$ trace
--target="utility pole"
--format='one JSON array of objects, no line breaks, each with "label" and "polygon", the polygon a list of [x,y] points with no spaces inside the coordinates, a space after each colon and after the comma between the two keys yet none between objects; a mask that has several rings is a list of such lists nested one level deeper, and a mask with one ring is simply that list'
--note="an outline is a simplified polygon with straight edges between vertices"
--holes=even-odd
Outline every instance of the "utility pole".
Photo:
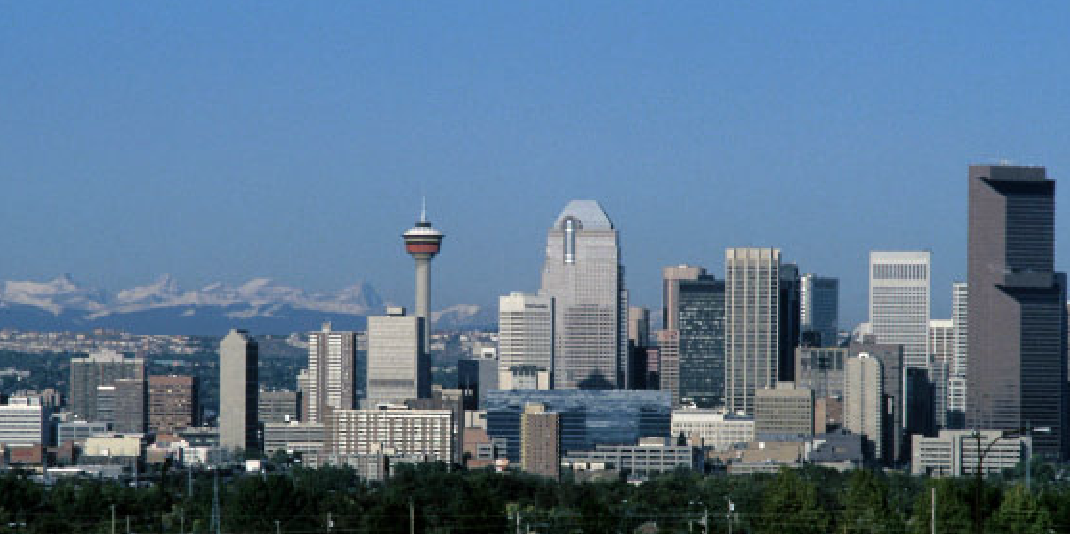
[{"label": "utility pole", "polygon": [[412,497],[410,497],[409,502],[410,530],[410,534],[415,534],[415,521],[414,502]]},{"label": "utility pole", "polygon": [[180,509],[180,534],[185,534],[184,531],[184,509]]},{"label": "utility pole", "polygon": [[214,530],[216,534],[221,534],[221,521],[219,504],[218,483],[218,471],[214,471],[213,488],[212,526],[212,530]]},{"label": "utility pole", "polygon": [[931,488],[931,521],[930,519],[931,527],[931,534],[936,534],[936,490],[935,486]]},{"label": "utility pole", "polygon": [[704,506],[704,513],[703,520],[704,534],[709,534],[708,513],[708,508]]},{"label": "utility pole", "polygon": [[111,534],[115,534],[116,522],[116,514],[115,505],[113,504],[110,506],[111,510]]},{"label": "utility pole", "polygon": [[520,534],[521,517],[521,513],[519,507],[519,502],[518,504],[516,516],[516,534]]},{"label": "utility pole", "polygon": [[130,534],[131,533],[130,526],[130,517],[128,514],[126,517],[126,534]]},{"label": "utility pole", "polygon": [[281,534],[280,520],[275,520],[276,532],[276,534]]},{"label": "utility pole", "polygon": [[734,504],[731,500],[726,498],[728,502],[728,510],[726,515],[728,524],[728,534],[732,534],[732,513],[734,510]]}]

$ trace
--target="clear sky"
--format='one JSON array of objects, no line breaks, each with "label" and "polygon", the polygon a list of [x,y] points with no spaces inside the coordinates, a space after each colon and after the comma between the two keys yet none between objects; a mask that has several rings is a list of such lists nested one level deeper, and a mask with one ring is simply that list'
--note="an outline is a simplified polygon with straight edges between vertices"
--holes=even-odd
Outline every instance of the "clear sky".
[{"label": "clear sky", "polygon": [[[778,246],[800,269],[840,277],[843,327],[865,318],[868,250],[928,247],[934,254],[934,316],[950,316],[950,283],[965,276],[966,165],[971,162],[1043,163],[1057,180],[1070,174],[1070,2],[491,2],[174,2],[7,2],[0,4],[0,279],[47,279],[68,271],[78,280],[113,290],[147,282],[170,272],[186,287],[266,276],[313,290],[331,290],[366,279],[393,301],[408,302],[412,294],[412,261],[402,250],[400,234],[413,223],[425,193],[432,221],[448,235],[431,274],[436,307],[459,303],[493,304],[502,292],[537,289],[547,227],[570,198],[598,198],[619,228],[633,303],[660,306],[660,266],[685,262],[703,265],[722,277],[725,246]],[[1058,190],[1058,268],[1068,268],[1066,181]]]}]

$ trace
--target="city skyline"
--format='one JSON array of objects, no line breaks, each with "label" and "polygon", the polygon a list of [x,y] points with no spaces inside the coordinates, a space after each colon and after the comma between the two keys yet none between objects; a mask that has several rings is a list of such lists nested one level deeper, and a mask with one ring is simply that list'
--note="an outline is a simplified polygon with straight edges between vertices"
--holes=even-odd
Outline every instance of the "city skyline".
[{"label": "city skyline", "polygon": [[[113,289],[145,284],[168,271],[191,287],[264,276],[319,292],[367,280],[397,304],[413,302],[408,258],[397,250],[397,231],[410,225],[424,193],[436,224],[450,235],[449,253],[435,261],[436,309],[467,302],[491,307],[500,293],[536,290],[544,222],[569,198],[597,198],[619,225],[632,303],[657,309],[660,268],[687,262],[720,274],[725,247],[775,246],[805,270],[841,279],[842,328],[865,319],[865,258],[870,250],[933,250],[933,317],[950,317],[950,283],[965,278],[965,165],[1002,160],[1047,166],[1056,180],[1068,168],[1066,104],[1060,98],[1070,46],[1055,22],[1066,19],[1067,5],[1023,10],[993,6],[865,6],[848,12],[720,6],[653,13],[640,4],[623,4],[608,18],[595,6],[570,6],[569,16],[529,6],[428,6],[416,13],[393,6],[269,7],[247,12],[177,7],[173,10],[127,9],[104,21],[93,7],[8,6],[15,23],[0,36],[7,112],[0,126],[0,173],[7,187],[0,203],[0,247],[13,252],[0,273],[2,280],[45,280],[67,271],[88,284]],[[354,245],[320,252],[307,244],[324,234],[339,238],[355,232]],[[1066,246],[1060,241],[1055,268],[1066,271]],[[982,44],[974,36],[991,27]]]}]

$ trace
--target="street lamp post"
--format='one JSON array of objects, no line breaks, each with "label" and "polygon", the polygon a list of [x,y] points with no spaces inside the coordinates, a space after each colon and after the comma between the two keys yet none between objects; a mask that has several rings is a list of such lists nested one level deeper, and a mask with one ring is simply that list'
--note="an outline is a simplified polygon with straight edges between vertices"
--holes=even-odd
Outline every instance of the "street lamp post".
[{"label": "street lamp post", "polygon": [[[976,439],[977,449],[977,466],[975,472],[975,490],[973,511],[974,534],[984,534],[984,524],[982,505],[983,473],[983,463],[984,459],[994,446],[1002,439],[1020,437],[1024,434],[1031,439],[1026,452],[1026,458],[1031,458],[1032,438],[1032,432],[1050,432],[1050,427],[1033,428],[1027,423],[1025,427],[1000,431],[1000,435],[996,436],[985,448],[981,450],[981,435],[979,430],[975,428],[972,437]],[[1028,489],[1030,482],[1029,474],[1030,468],[1028,459],[1025,464],[1026,472],[1026,484]]]}]

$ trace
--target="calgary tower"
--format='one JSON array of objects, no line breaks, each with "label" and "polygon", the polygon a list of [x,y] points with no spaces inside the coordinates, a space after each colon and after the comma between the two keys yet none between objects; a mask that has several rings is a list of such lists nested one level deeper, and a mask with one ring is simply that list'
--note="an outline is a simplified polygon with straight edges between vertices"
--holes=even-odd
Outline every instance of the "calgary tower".
[{"label": "calgary tower", "polygon": [[430,262],[439,252],[444,234],[433,227],[426,217],[426,206],[424,203],[421,210],[420,218],[413,227],[403,234],[406,250],[415,260],[415,312],[415,316],[424,318],[425,334],[424,338],[426,351],[428,346],[430,326],[429,313],[429,278]]}]

